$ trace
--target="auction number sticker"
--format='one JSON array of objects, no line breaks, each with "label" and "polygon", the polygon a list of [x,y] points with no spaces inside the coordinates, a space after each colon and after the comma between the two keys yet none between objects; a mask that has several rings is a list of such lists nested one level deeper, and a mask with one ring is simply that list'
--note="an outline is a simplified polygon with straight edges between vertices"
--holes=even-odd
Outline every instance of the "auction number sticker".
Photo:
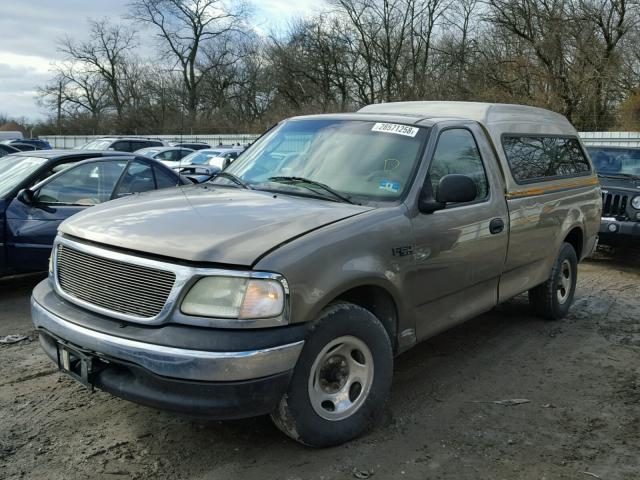
[{"label": "auction number sticker", "polygon": [[372,126],[372,131],[379,132],[390,133],[412,137],[416,136],[420,128],[405,125],[388,123],[375,123],[373,127]]}]

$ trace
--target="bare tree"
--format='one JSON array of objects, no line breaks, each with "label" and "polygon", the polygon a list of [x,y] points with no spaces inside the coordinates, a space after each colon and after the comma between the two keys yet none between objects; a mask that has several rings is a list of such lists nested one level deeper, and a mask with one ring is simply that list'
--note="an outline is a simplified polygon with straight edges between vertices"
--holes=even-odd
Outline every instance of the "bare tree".
[{"label": "bare tree", "polygon": [[186,107],[191,119],[195,120],[199,106],[199,87],[205,75],[215,68],[217,64],[209,64],[201,61],[203,46],[232,32],[240,31],[247,14],[247,7],[242,3],[237,3],[233,8],[227,5],[221,0],[135,0],[132,5],[132,19],[149,24],[155,27],[168,54],[172,56],[176,65],[180,69],[186,93]]},{"label": "bare tree", "polygon": [[90,20],[90,38],[86,41],[78,42],[67,36],[61,43],[60,50],[66,55],[68,60],[80,66],[76,71],[82,71],[86,73],[92,73],[100,77],[108,87],[113,105],[117,114],[118,122],[122,120],[124,109],[129,99],[127,91],[123,88],[128,66],[127,57],[136,46],[136,38],[135,33],[132,29],[120,24],[112,25],[106,20]]}]

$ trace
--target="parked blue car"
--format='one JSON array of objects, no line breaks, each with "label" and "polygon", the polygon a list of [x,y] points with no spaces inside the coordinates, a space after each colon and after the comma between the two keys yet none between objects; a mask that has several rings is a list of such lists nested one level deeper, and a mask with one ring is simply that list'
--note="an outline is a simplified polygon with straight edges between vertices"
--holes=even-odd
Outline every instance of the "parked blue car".
[{"label": "parked blue car", "polygon": [[59,224],[74,214],[96,204],[135,193],[192,183],[158,161],[143,156],[120,152],[103,152],[39,150],[8,155],[0,158],[0,276],[35,271],[43,271],[47,269],[49,255]]}]

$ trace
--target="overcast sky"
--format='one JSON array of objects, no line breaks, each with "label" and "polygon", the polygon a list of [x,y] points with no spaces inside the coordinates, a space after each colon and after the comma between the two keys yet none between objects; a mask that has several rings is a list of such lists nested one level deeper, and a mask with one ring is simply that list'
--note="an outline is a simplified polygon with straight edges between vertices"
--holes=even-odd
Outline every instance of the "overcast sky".
[{"label": "overcast sky", "polygon": [[[45,112],[36,104],[35,96],[37,87],[45,84],[51,77],[51,63],[61,58],[57,49],[57,40],[67,35],[76,38],[84,38],[88,32],[87,19],[108,17],[115,22],[123,21],[122,17],[127,11],[130,0],[22,0],[13,4],[14,8],[3,8],[0,17],[0,30],[2,37],[0,44],[0,112],[16,118],[25,117],[34,120],[42,118]],[[254,13],[252,22],[256,30],[265,32],[271,29],[283,27],[290,19],[311,13],[322,0],[254,0]],[[150,32],[141,39],[148,38],[151,42]]]}]

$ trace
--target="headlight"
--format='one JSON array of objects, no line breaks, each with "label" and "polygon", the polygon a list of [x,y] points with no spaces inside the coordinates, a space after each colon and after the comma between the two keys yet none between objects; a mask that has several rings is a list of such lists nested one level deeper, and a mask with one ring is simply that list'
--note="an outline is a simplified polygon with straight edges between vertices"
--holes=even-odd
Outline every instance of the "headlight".
[{"label": "headlight", "polygon": [[634,197],[631,202],[632,207],[635,209],[640,210],[640,195],[635,197]]},{"label": "headlight", "polygon": [[276,280],[268,279],[238,278],[230,277],[206,277],[201,279],[191,288],[182,302],[181,309],[184,314],[220,318],[256,319],[276,317],[283,312],[285,292],[282,283]]}]

